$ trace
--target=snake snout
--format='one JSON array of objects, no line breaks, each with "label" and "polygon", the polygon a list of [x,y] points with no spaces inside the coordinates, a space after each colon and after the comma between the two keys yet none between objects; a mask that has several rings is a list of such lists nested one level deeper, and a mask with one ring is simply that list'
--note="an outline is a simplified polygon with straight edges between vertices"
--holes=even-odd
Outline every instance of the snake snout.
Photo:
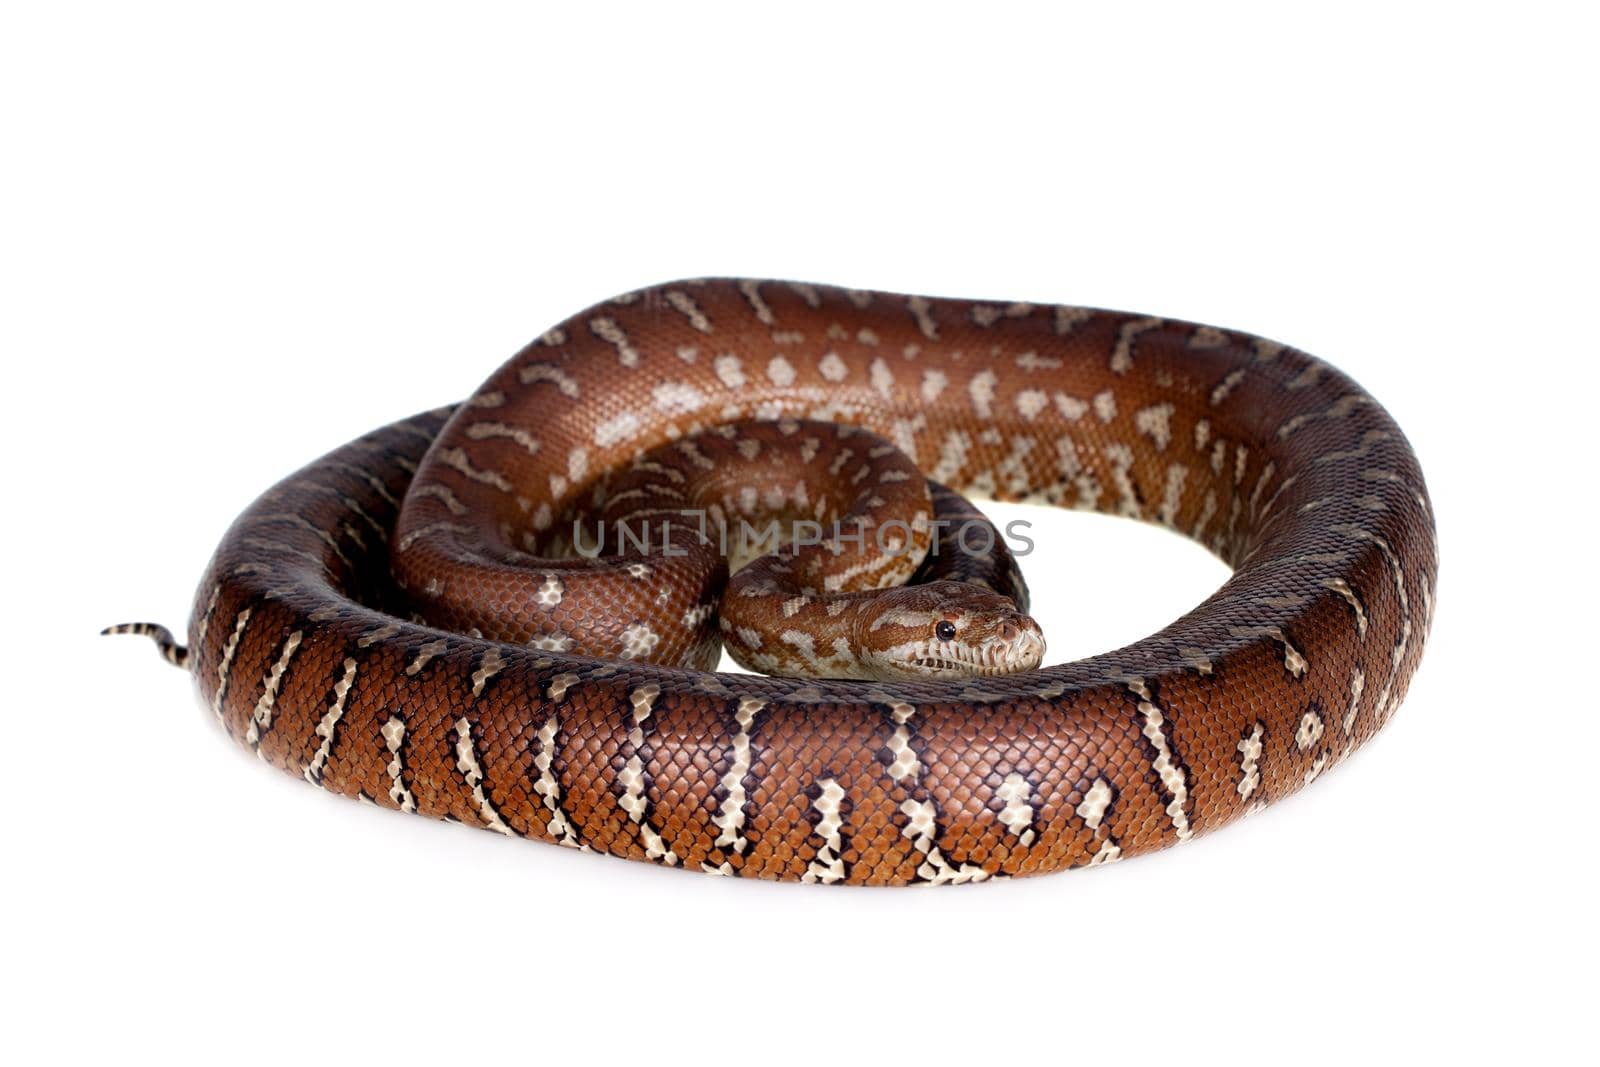
[{"label": "snake snout", "polygon": [[995,660],[1005,671],[1023,671],[1037,669],[1042,662],[1045,649],[1045,643],[1041,629],[1031,617],[1019,615],[1014,619],[1004,620],[997,624],[992,642],[996,650]]}]

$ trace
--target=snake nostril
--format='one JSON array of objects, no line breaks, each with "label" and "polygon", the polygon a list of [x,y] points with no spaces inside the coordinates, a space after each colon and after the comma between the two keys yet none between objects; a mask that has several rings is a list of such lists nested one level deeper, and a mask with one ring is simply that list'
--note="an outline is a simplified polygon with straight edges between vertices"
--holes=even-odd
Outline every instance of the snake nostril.
[{"label": "snake nostril", "polygon": [[1016,625],[1006,622],[999,625],[998,630],[998,635],[1001,641],[1008,643],[1014,642],[1022,635],[1020,630]]}]

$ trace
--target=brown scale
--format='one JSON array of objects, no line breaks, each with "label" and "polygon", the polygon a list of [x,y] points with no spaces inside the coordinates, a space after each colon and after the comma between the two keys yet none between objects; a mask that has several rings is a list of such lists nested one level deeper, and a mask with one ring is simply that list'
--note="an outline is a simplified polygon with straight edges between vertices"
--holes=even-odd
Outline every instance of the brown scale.
[{"label": "brown scale", "polygon": [[[1380,729],[1403,698],[1432,622],[1436,559],[1433,519],[1415,456],[1390,416],[1347,376],[1306,354],[1243,333],[1118,312],[913,298],[771,282],[678,282],[607,302],[561,324],[498,371],[467,406],[390,425],[307,466],[246,511],[224,538],[198,591],[185,662],[228,731],[289,772],[379,804],[652,862],[744,876],[874,884],[968,881],[1103,863],[1184,841],[1294,792],[1341,761]],[[485,543],[520,548],[554,536],[554,518],[640,454],[725,422],[808,418],[860,425],[898,444],[927,476],[962,493],[1054,502],[1162,523],[1213,547],[1236,571],[1206,602],[1140,643],[1083,661],[991,678],[888,683],[728,676],[649,664],[589,659],[441,631],[397,617],[387,547],[346,533],[370,520],[403,536],[457,522]],[[619,588],[594,609],[609,619],[627,599]]]}]

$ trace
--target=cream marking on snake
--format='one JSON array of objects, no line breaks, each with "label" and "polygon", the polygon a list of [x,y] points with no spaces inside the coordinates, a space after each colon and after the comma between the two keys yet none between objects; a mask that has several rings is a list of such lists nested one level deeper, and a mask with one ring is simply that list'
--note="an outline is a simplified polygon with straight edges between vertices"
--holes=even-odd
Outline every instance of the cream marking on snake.
[{"label": "cream marking on snake", "polygon": [[776,318],[759,291],[759,283],[749,280],[744,280],[739,283],[738,287],[761,323],[770,327],[776,325]]},{"label": "cream marking on snake", "polygon": [[516,444],[530,455],[537,455],[541,445],[525,429],[493,421],[480,421],[468,424],[465,428],[466,435],[473,440],[483,440],[499,438],[509,440]]},{"label": "cream marking on snake", "polygon": [[894,384],[893,374],[886,361],[880,358],[874,360],[869,367],[869,379],[873,387],[883,399],[887,400],[891,398]]},{"label": "cream marking on snake", "polygon": [[303,773],[304,779],[314,785],[321,786],[324,768],[331,753],[338,725],[344,713],[347,699],[357,674],[357,660],[347,657],[342,664],[343,673],[339,681],[335,684],[332,703],[315,730],[316,736],[321,739],[319,746]]},{"label": "cream marking on snake", "polygon": [[1018,393],[1014,401],[1017,410],[1026,419],[1031,421],[1050,406],[1049,395],[1042,390],[1034,389],[1028,389]]},{"label": "cream marking on snake", "polygon": [[265,679],[262,693],[248,722],[245,741],[259,752],[260,737],[272,726],[274,708],[280,685],[292,659],[303,638],[303,631],[295,630],[286,639],[278,657]]},{"label": "cream marking on snake", "polygon": [[1365,684],[1365,675],[1361,668],[1354,668],[1349,688],[1349,703],[1342,720],[1342,728],[1345,735],[1350,735],[1359,712],[1360,702]]},{"label": "cream marking on snake", "polygon": [[319,528],[303,515],[283,513],[263,515],[257,520],[263,523],[285,523],[293,525],[311,534],[330,548],[345,567],[351,567],[351,560],[329,531]]},{"label": "cream marking on snake", "polygon": [[461,448],[443,449],[439,454],[439,459],[444,465],[470,479],[493,487],[503,492],[509,493],[513,492],[512,483],[501,472],[475,467]]},{"label": "cream marking on snake", "polygon": [[980,304],[972,306],[969,313],[974,322],[985,328],[991,327],[1003,318],[1024,318],[1034,310],[1031,304],[1019,302],[1005,306],[985,305]]},{"label": "cream marking on snake", "polygon": [[464,537],[472,534],[472,528],[464,524],[450,521],[436,521],[409,531],[395,542],[396,550],[403,552],[412,548],[418,540],[430,537],[441,532],[450,532]]},{"label": "cream marking on snake", "polygon": [[472,695],[475,699],[481,696],[487,683],[504,669],[506,662],[497,647],[491,647],[483,656],[478,667],[472,674]]},{"label": "cream marking on snake", "polygon": [[1169,465],[1161,504],[1157,515],[1158,521],[1167,526],[1175,526],[1182,499],[1183,488],[1188,474],[1188,467],[1175,463]]},{"label": "cream marking on snake", "polygon": [[1040,356],[1037,352],[1031,350],[1020,354],[1014,360],[1015,365],[1020,369],[1026,371],[1055,370],[1065,366],[1061,358]]},{"label": "cream marking on snake", "polygon": [[1378,547],[1391,569],[1400,611],[1400,624],[1396,642],[1392,649],[1390,670],[1374,706],[1374,714],[1380,726],[1386,720],[1394,684],[1404,660],[1411,633],[1410,609],[1403,568],[1393,548],[1386,539],[1359,526],[1341,525],[1333,527],[1333,531],[1354,540],[1365,541]]},{"label": "cream marking on snake", "polygon": [[621,634],[620,656],[625,659],[635,659],[647,657],[661,639],[659,635],[643,622],[637,622],[624,629]]},{"label": "cream marking on snake", "polygon": [[1023,775],[1014,772],[1008,774],[996,791],[996,795],[1003,805],[998,815],[999,822],[1017,839],[1019,844],[1024,847],[1030,846],[1035,838],[1035,831],[1031,828],[1035,813],[1031,805],[1032,786]]},{"label": "cream marking on snake", "polygon": [[[554,759],[557,748],[560,726],[559,708],[554,706],[538,733],[534,766],[538,773],[533,789],[541,798],[548,815],[544,829],[557,844],[587,851],[587,847],[582,844],[563,807],[560,783],[554,771]],[[560,675],[551,685],[553,705],[558,705],[567,688],[577,680],[576,675]],[[560,695],[556,695],[556,682],[566,679],[560,689]]]},{"label": "cream marking on snake", "polygon": [[787,287],[801,297],[810,308],[815,309],[820,308],[820,296],[815,286],[806,283],[796,282],[787,282]]},{"label": "cream marking on snake", "polygon": [[1076,327],[1089,320],[1093,315],[1093,310],[1088,308],[1067,306],[1062,305],[1055,308],[1053,319],[1054,332],[1059,336],[1064,336],[1072,332]]},{"label": "cream marking on snake", "polygon": [[564,596],[564,586],[559,577],[553,573],[546,573],[541,584],[535,592],[534,597],[535,603],[548,609],[553,609],[561,604]]},{"label": "cream marking on snake", "polygon": [[1298,748],[1303,752],[1307,751],[1319,741],[1323,735],[1324,729],[1324,722],[1320,714],[1315,709],[1308,709],[1303,715],[1295,734],[1295,740]]},{"label": "cream marking on snake", "polygon": [[1304,677],[1308,668],[1308,662],[1304,656],[1292,643],[1279,626],[1261,626],[1239,627],[1230,627],[1229,632],[1231,636],[1245,639],[1268,638],[1279,644],[1283,651],[1284,668],[1296,679]]},{"label": "cream marking on snake", "polygon": [[930,305],[927,299],[920,297],[912,297],[907,300],[907,305],[922,335],[929,341],[935,341],[939,340],[938,328],[931,314]]},{"label": "cream marking on snake", "polygon": [[580,391],[576,379],[559,367],[552,364],[540,362],[524,366],[518,372],[519,379],[524,385],[553,384],[564,395],[570,398],[578,397]]},{"label": "cream marking on snake", "polygon": [[1241,777],[1237,787],[1237,791],[1242,801],[1248,801],[1260,785],[1261,777],[1260,761],[1264,750],[1263,739],[1265,728],[1263,723],[1259,720],[1254,723],[1250,734],[1238,742],[1237,749],[1241,757],[1240,766]]},{"label": "cream marking on snake", "polygon": [[[678,414],[692,412],[708,404],[708,398],[697,388],[681,381],[661,383],[653,388],[652,395],[657,409],[672,414]],[[580,475],[569,472],[569,476],[576,480]]]},{"label": "cream marking on snake", "polygon": [[445,652],[448,647],[448,640],[444,638],[439,638],[423,645],[405,671],[406,675],[414,677],[424,669],[431,660]]},{"label": "cream marking on snake", "polygon": [[933,884],[958,884],[989,879],[991,873],[980,867],[967,863],[953,864],[947,859],[938,845],[937,809],[933,801],[908,798],[900,806],[900,811],[907,821],[902,831],[923,858],[916,871],[919,880]]},{"label": "cream marking on snake", "polygon": [[718,377],[728,389],[739,389],[744,385],[746,380],[742,368],[742,363],[738,356],[730,354],[724,354],[716,357],[713,363],[714,370]]},{"label": "cream marking on snake", "polygon": [[897,725],[888,742],[888,749],[892,758],[887,769],[891,779],[897,783],[920,776],[921,767],[919,759],[911,744],[910,720],[916,715],[914,706],[904,703],[894,703],[891,708],[891,717]]},{"label": "cream marking on snake", "polygon": [[218,582],[213,587],[198,625],[195,630],[196,640],[181,665],[188,670],[192,664],[200,662],[200,658],[205,650],[210,637],[210,630],[216,608],[220,602],[223,586]]},{"label": "cream marking on snake", "polygon": [[1110,358],[1109,365],[1113,372],[1120,375],[1125,375],[1133,368],[1133,348],[1135,340],[1139,335],[1158,328],[1164,325],[1164,320],[1152,316],[1125,323],[1119,330],[1117,341]]},{"label": "cream marking on snake", "polygon": [[1091,831],[1098,831],[1105,813],[1114,798],[1115,790],[1111,783],[1103,777],[1099,777],[1091,786],[1074,811]]},{"label": "cream marking on snake", "polygon": [[1297,414],[1293,416],[1280,425],[1276,435],[1279,440],[1285,440],[1291,435],[1309,423],[1322,419],[1339,419],[1348,417],[1353,411],[1372,403],[1371,398],[1356,394],[1346,394],[1321,411]]},{"label": "cream marking on snake", "polygon": [[1122,851],[1119,845],[1113,840],[1109,838],[1102,842],[1097,852],[1089,861],[1087,865],[1093,867],[1117,862],[1121,859]]},{"label": "cream marking on snake", "polygon": [[486,793],[484,776],[478,758],[472,735],[472,726],[469,719],[462,717],[457,720],[454,727],[457,738],[456,749],[456,766],[469,790],[478,813],[487,828],[506,836],[515,836],[514,832],[503,820],[499,812]]},{"label": "cream marking on snake", "polygon": [[1367,630],[1367,615],[1363,605],[1348,582],[1343,578],[1337,578],[1326,579],[1322,582],[1323,586],[1339,594],[1350,606],[1354,613],[1357,625],[1358,636],[1364,638]]},{"label": "cream marking on snake", "polygon": [[612,318],[602,316],[594,318],[590,323],[591,332],[616,348],[620,363],[627,368],[637,367],[640,361],[640,355],[630,342],[626,334]]},{"label": "cream marking on snake", "polygon": [[1326,752],[1321,752],[1315,759],[1304,775],[1304,784],[1309,785],[1319,777],[1328,764],[1330,755]]},{"label": "cream marking on snake", "polygon": [[1229,372],[1213,390],[1208,401],[1212,407],[1219,406],[1244,379],[1248,372],[1243,368],[1239,368]]},{"label": "cream marking on snake", "polygon": [[671,290],[664,295],[669,304],[685,316],[693,328],[702,333],[709,334],[713,332],[711,322],[691,297],[680,290]]},{"label": "cream marking on snake", "polygon": [[388,796],[401,810],[410,813],[416,811],[415,797],[405,782],[405,772],[403,751],[406,732],[404,720],[398,715],[392,715],[380,730],[386,749],[390,755],[386,768],[390,781]]},{"label": "cream marking on snake", "polygon": [[992,405],[995,394],[995,389],[998,379],[993,371],[985,369],[974,375],[969,382],[969,394],[976,414],[982,419],[991,419],[993,412]]},{"label": "cream marking on snake", "polygon": [[1138,494],[1130,473],[1135,459],[1131,448],[1125,444],[1118,443],[1105,445],[1102,452],[1112,465],[1111,472],[1112,479],[1118,490],[1120,501],[1117,513],[1126,517],[1139,519],[1142,514]]},{"label": "cream marking on snake", "polygon": [[644,724],[649,718],[661,691],[659,686],[653,683],[638,688],[629,695],[633,710],[633,724],[628,735],[631,754],[619,777],[623,792],[618,804],[635,825],[645,846],[646,858],[670,866],[675,865],[680,861],[648,820],[648,802],[645,795],[644,762],[639,754],[645,743]]},{"label": "cream marking on snake", "polygon": [[580,681],[580,677],[576,673],[566,672],[553,677],[550,682],[547,693],[548,698],[552,704],[558,704],[563,701],[568,690]]},{"label": "cream marking on snake", "polygon": [[552,652],[565,652],[572,646],[572,640],[569,636],[559,633],[539,635],[530,642],[530,647],[541,651]]},{"label": "cream marking on snake", "polygon": [[1170,798],[1166,809],[1179,841],[1187,840],[1193,835],[1186,810],[1188,791],[1186,775],[1172,753],[1164,728],[1166,719],[1142,679],[1132,679],[1127,683],[1129,691],[1138,699],[1138,708],[1143,720],[1142,733],[1155,752],[1152,767]]},{"label": "cream marking on snake", "polygon": [[781,355],[775,355],[769,361],[767,367],[767,377],[775,385],[782,387],[792,386],[796,378],[796,372],[794,366],[785,358]]},{"label": "cream marking on snake", "polygon": [[822,842],[801,880],[809,883],[832,884],[843,880],[847,876],[842,857],[843,847],[842,832],[843,826],[842,807],[846,794],[835,778],[827,777],[818,780],[816,784],[817,795],[813,802],[817,817],[814,833]]},{"label": "cream marking on snake", "polygon": [[720,833],[713,843],[719,847],[730,848],[735,854],[742,854],[748,845],[748,840],[743,834],[747,796],[744,781],[750,770],[752,758],[751,731],[757,717],[767,702],[757,698],[741,698],[734,718],[738,729],[732,740],[730,765],[721,782],[725,796],[713,821]]},{"label": "cream marking on snake", "polygon": [[1090,402],[1058,390],[1053,397],[1056,408],[1062,417],[1072,422],[1080,421],[1085,414],[1090,410]]},{"label": "cream marking on snake", "polygon": [[1143,408],[1135,413],[1135,423],[1138,430],[1154,442],[1158,451],[1165,451],[1172,438],[1171,422],[1175,409],[1173,404],[1164,402]]},{"label": "cream marking on snake", "polygon": [[594,443],[601,447],[608,447],[630,438],[640,429],[642,422],[638,414],[632,411],[624,411],[614,417],[597,425],[593,434]]}]

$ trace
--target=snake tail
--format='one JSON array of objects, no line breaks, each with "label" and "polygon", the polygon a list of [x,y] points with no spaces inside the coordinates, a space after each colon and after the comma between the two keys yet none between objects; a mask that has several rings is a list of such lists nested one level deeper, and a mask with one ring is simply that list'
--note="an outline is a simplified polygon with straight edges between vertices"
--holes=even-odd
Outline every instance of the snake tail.
[{"label": "snake tail", "polygon": [[169,663],[182,669],[189,670],[189,648],[177,642],[169,629],[158,624],[143,622],[117,624],[107,627],[100,632],[102,636],[126,634],[149,637],[154,641],[162,657]]}]

